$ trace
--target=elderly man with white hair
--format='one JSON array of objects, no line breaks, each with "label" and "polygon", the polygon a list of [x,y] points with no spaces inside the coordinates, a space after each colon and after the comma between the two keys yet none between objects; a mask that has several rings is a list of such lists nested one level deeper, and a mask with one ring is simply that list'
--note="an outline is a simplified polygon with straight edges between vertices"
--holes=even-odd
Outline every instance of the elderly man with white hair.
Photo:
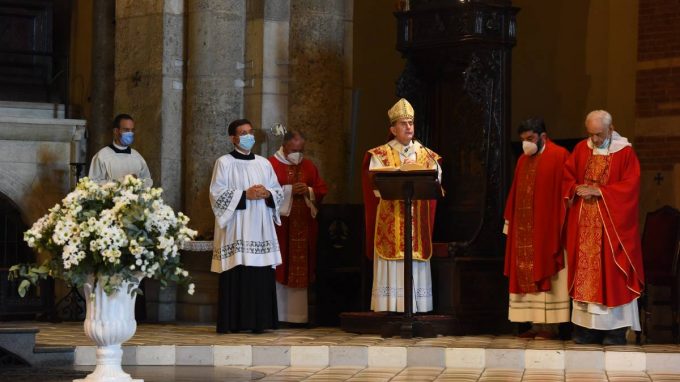
[{"label": "elderly man with white hair", "polygon": [[606,345],[626,344],[626,331],[630,328],[640,330],[639,318],[636,299],[641,295],[644,284],[641,247],[638,226],[638,211],[640,180],[640,164],[630,142],[615,131],[611,115],[602,109],[587,114],[585,125],[589,137],[577,144],[565,165],[563,184],[563,197],[569,208],[567,220],[566,245],[568,264],[568,287],[573,302],[572,321],[575,325],[573,338],[576,343],[600,343]]}]

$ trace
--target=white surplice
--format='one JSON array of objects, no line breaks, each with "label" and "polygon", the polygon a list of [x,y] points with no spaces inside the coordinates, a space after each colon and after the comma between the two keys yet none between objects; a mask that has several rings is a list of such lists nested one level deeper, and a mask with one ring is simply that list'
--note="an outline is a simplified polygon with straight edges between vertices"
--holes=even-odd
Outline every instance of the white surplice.
[{"label": "white surplice", "polygon": [[[146,187],[151,187],[153,183],[149,169],[143,157],[135,150],[130,147],[130,153],[118,153],[108,145],[96,153],[91,162],[88,177],[93,181],[97,183],[103,183],[115,180],[121,180],[127,175],[133,175],[143,180]],[[125,150],[129,147],[119,146],[113,143],[113,146],[119,150]]]},{"label": "white surplice", "polygon": [[[210,201],[215,217],[214,247],[211,271],[221,273],[239,265],[252,266],[274,266],[281,264],[282,260],[274,224],[281,224],[278,209],[283,199],[283,193],[270,162],[263,157],[256,155],[250,160],[235,158],[231,153],[221,157],[216,161],[210,187]],[[246,209],[236,209],[245,191],[252,186],[261,183],[271,194],[276,208],[267,207],[265,200],[245,200]]]},{"label": "white surplice", "polygon": [[[389,311],[404,312],[404,260],[386,260],[374,254],[374,276],[371,300],[371,311]],[[432,281],[429,261],[414,261],[412,262],[413,288],[413,313],[433,311],[432,286]],[[393,139],[388,144],[399,153],[399,157],[402,163],[407,159],[414,161],[417,159],[416,153],[421,145],[417,142],[412,142],[405,146]],[[377,158],[372,157],[369,166],[369,170],[385,166]],[[440,177],[442,170],[438,168]]]}]

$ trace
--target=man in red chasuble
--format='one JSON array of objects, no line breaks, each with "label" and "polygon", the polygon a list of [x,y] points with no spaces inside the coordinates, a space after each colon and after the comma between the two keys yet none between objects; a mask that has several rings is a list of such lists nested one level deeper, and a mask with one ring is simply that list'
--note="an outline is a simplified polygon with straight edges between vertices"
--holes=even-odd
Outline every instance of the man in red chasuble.
[{"label": "man in red chasuble", "polygon": [[[387,113],[391,124],[389,128],[392,138],[388,143],[368,150],[363,161],[362,172],[363,193],[365,206],[366,236],[366,255],[373,260],[374,265],[371,310],[400,312],[404,312],[404,229],[405,207],[403,201],[381,199],[378,191],[374,190],[369,171],[388,168],[395,169],[407,165],[430,169],[441,169],[438,163],[440,157],[414,139],[414,109],[408,101],[402,98]],[[431,240],[436,206],[435,201],[415,200],[412,205],[413,227],[412,245],[413,263],[413,312],[427,312],[433,310],[432,289],[432,282],[429,259],[432,253],[432,245]]]},{"label": "man in red chasuble", "polygon": [[276,269],[278,316],[280,321],[294,323],[308,323],[308,302],[307,287],[313,282],[316,260],[316,243],[318,228],[316,218],[318,205],[327,193],[327,186],[319,175],[318,169],[310,160],[303,158],[305,139],[302,133],[292,130],[284,135],[282,147],[269,159],[284,192],[284,199],[280,211],[282,224],[276,227],[283,262]]},{"label": "man in red chasuble", "polygon": [[626,344],[626,329],[640,330],[637,299],[643,291],[644,279],[638,223],[638,211],[640,180],[640,164],[630,142],[615,131],[610,113],[597,109],[587,115],[585,123],[589,138],[578,143],[565,166],[563,189],[563,197],[569,208],[567,220],[566,243],[569,276],[568,281],[569,293],[573,300],[572,321],[575,325],[573,340],[578,343],[601,343],[605,345]]},{"label": "man in red chasuble", "polygon": [[552,338],[557,335],[557,328],[554,324],[569,321],[570,301],[567,289],[567,276],[564,267],[564,253],[561,241],[561,231],[566,211],[561,196],[564,166],[569,154],[567,150],[549,140],[543,119],[539,118],[531,118],[521,123],[518,130],[522,143],[524,154],[518,160],[512,185],[508,197],[504,216],[505,222],[504,232],[507,236],[504,274],[509,278],[509,320],[513,322],[531,322],[533,327],[521,337]]}]

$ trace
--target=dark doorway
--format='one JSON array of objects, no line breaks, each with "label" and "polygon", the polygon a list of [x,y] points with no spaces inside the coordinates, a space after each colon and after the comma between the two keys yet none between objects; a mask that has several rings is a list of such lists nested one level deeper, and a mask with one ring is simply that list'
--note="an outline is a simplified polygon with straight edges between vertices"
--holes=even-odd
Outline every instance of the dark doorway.
[{"label": "dark doorway", "polygon": [[39,288],[31,288],[28,294],[23,299],[19,296],[17,290],[19,282],[8,280],[8,270],[13,264],[36,262],[36,255],[23,240],[23,232],[27,230],[27,225],[23,222],[20,211],[14,203],[4,195],[0,193],[0,319],[34,318],[37,314],[50,312],[54,304],[53,292],[53,281],[42,282]]}]

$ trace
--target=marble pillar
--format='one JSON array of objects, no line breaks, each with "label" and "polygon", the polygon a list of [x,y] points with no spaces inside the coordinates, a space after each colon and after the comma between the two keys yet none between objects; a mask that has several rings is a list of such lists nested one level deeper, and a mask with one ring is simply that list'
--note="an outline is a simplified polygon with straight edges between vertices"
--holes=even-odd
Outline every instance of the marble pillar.
[{"label": "marble pillar", "polygon": [[246,27],[244,106],[245,114],[259,131],[257,135],[258,144],[254,150],[261,155],[267,157],[273,154],[279,147],[283,138],[281,134],[277,135],[273,130],[275,124],[287,125],[288,99],[288,65],[290,0],[247,0]]},{"label": "marble pillar", "polygon": [[181,208],[182,184],[182,140],[184,81],[184,0],[116,0],[116,37],[114,114],[127,113],[134,117],[136,130],[134,148],[140,152],[149,166],[155,186],[164,188],[164,200],[175,209]]},{"label": "marble pillar", "polygon": [[342,202],[348,200],[346,167],[348,163],[348,122],[344,113],[345,85],[344,74],[347,69],[345,65],[345,0],[290,0],[289,67],[290,77],[288,99],[288,124],[290,128],[302,130],[307,135],[305,155],[316,163],[322,176],[329,185],[329,194],[324,201],[331,202]]},{"label": "marble pillar", "polygon": [[93,2],[92,9],[92,60],[91,117],[88,124],[88,160],[101,148],[110,143],[112,138],[111,124],[113,117],[114,71],[115,35],[115,0],[102,0]]},{"label": "marble pillar", "polygon": [[227,138],[227,126],[232,120],[245,117],[243,113],[243,89],[245,82],[243,76],[244,60],[245,20],[246,0],[223,1],[187,0],[185,8],[187,16],[187,51],[186,126],[184,136],[185,152],[184,205],[186,213],[192,220],[191,226],[202,236],[213,233],[214,217],[209,202],[208,191],[214,164],[217,158],[229,152],[232,148]]}]

